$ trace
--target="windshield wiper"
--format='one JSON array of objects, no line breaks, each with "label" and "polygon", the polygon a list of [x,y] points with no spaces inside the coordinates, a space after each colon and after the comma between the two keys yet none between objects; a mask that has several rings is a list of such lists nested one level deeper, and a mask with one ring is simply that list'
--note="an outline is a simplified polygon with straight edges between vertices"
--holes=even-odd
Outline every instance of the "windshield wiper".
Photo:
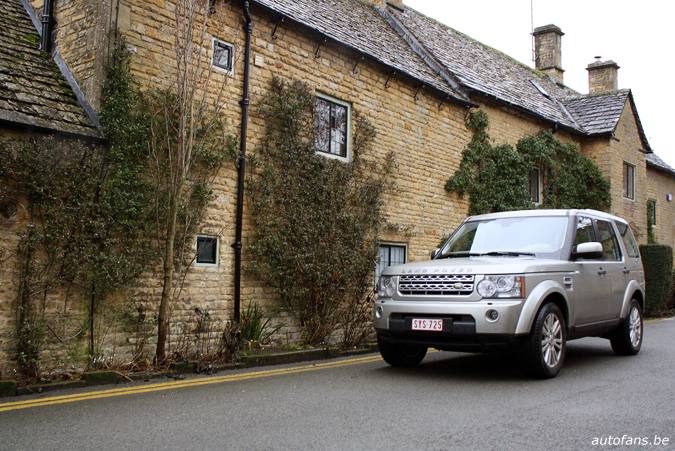
[{"label": "windshield wiper", "polygon": [[476,253],[464,252],[456,252],[458,253],[453,253],[439,257],[440,258],[454,258],[471,257],[475,257],[480,256],[485,254]]},{"label": "windshield wiper", "polygon": [[490,252],[479,255],[496,256],[523,256],[521,255],[530,256],[536,256],[536,254],[534,253],[529,252],[507,251],[502,251],[498,252]]}]

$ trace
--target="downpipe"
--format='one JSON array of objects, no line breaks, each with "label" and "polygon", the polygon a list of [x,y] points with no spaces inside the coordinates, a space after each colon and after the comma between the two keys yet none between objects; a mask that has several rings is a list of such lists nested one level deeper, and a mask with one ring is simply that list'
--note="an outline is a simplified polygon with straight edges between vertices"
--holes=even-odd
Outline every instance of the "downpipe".
[{"label": "downpipe", "polygon": [[233,317],[234,321],[238,323],[240,319],[241,291],[241,280],[242,266],[241,262],[242,246],[243,212],[245,181],[245,173],[247,137],[250,72],[251,48],[251,42],[253,25],[249,10],[249,1],[244,1],[243,12],[246,19],[246,25],[243,27],[246,34],[246,39],[244,61],[244,73],[243,96],[239,103],[242,108],[241,133],[240,150],[238,162],[238,187],[236,219],[235,241],[232,245],[235,253],[234,307]]},{"label": "downpipe", "polygon": [[51,27],[53,19],[52,18],[53,0],[45,0],[43,9],[42,22],[42,28],[41,45],[40,49],[46,52],[46,53],[50,53],[51,49]]}]

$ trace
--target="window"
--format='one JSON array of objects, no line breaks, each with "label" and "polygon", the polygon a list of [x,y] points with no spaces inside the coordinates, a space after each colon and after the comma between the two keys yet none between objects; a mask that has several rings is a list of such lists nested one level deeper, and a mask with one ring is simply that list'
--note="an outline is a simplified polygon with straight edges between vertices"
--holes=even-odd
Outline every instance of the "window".
[{"label": "window", "polygon": [[224,42],[218,41],[214,39],[213,42],[213,58],[212,65],[215,67],[231,73],[233,69],[233,61],[234,51],[233,46]]},{"label": "window", "polygon": [[657,224],[656,209],[656,201],[654,200],[648,200],[648,213],[649,219],[652,225],[656,225]]},{"label": "window", "polygon": [[528,188],[530,196],[530,201],[536,204],[541,203],[540,194],[541,181],[540,176],[540,168],[534,168],[530,171],[529,178],[529,183]]},{"label": "window", "polygon": [[623,166],[623,197],[629,199],[634,199],[634,190],[635,170],[635,166],[632,165],[624,161]]},{"label": "window", "polygon": [[603,260],[614,261],[622,260],[619,246],[611,224],[609,222],[601,220],[596,220],[601,243],[603,248]]},{"label": "window", "polygon": [[197,236],[196,243],[196,265],[203,266],[218,266],[218,248],[219,238],[210,236]]},{"label": "window", "polygon": [[[579,216],[577,219],[577,224],[576,233],[573,250],[576,251],[577,246],[580,244],[590,242],[595,242],[597,241],[592,219],[585,217]],[[579,258],[579,260],[585,259],[587,258]]]},{"label": "window", "polygon": [[327,156],[348,161],[350,148],[350,120],[351,110],[350,105],[335,99],[324,96],[317,96],[316,99],[314,125],[315,125],[315,146],[318,151],[326,154]]},{"label": "window", "polygon": [[380,254],[379,263],[376,269],[376,283],[383,270],[387,267],[406,263],[407,259],[406,260],[407,249],[404,244],[380,244],[379,251],[380,249]]},{"label": "window", "polygon": [[628,257],[635,258],[639,257],[639,249],[634,237],[630,228],[627,224],[620,222],[616,222],[617,227],[625,245],[627,251]]}]

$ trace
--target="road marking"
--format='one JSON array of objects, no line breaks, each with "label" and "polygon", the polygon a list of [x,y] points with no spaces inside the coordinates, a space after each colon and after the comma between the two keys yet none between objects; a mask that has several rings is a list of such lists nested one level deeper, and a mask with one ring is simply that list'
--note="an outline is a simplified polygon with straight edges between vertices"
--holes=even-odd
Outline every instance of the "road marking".
[{"label": "road marking", "polygon": [[178,381],[124,388],[60,396],[43,399],[36,399],[0,404],[0,412],[35,407],[111,397],[189,387],[259,378],[341,367],[373,362],[382,360],[379,354],[375,356],[363,357],[325,363],[321,363],[297,367],[286,368],[223,376],[218,376],[200,379]]},{"label": "road marking", "polygon": [[644,320],[644,323],[650,323],[666,321],[674,320],[675,318],[675,317],[667,317],[665,318],[653,318]]}]

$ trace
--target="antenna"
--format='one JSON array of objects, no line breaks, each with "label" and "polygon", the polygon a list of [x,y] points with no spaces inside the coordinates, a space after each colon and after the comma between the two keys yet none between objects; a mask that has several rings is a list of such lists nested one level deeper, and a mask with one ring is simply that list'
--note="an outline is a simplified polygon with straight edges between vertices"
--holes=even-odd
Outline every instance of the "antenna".
[{"label": "antenna", "polygon": [[534,0],[531,0],[531,26],[532,46],[532,62],[536,62],[537,58],[535,46],[534,27],[534,21],[533,16],[534,18],[533,8],[533,4]]}]

